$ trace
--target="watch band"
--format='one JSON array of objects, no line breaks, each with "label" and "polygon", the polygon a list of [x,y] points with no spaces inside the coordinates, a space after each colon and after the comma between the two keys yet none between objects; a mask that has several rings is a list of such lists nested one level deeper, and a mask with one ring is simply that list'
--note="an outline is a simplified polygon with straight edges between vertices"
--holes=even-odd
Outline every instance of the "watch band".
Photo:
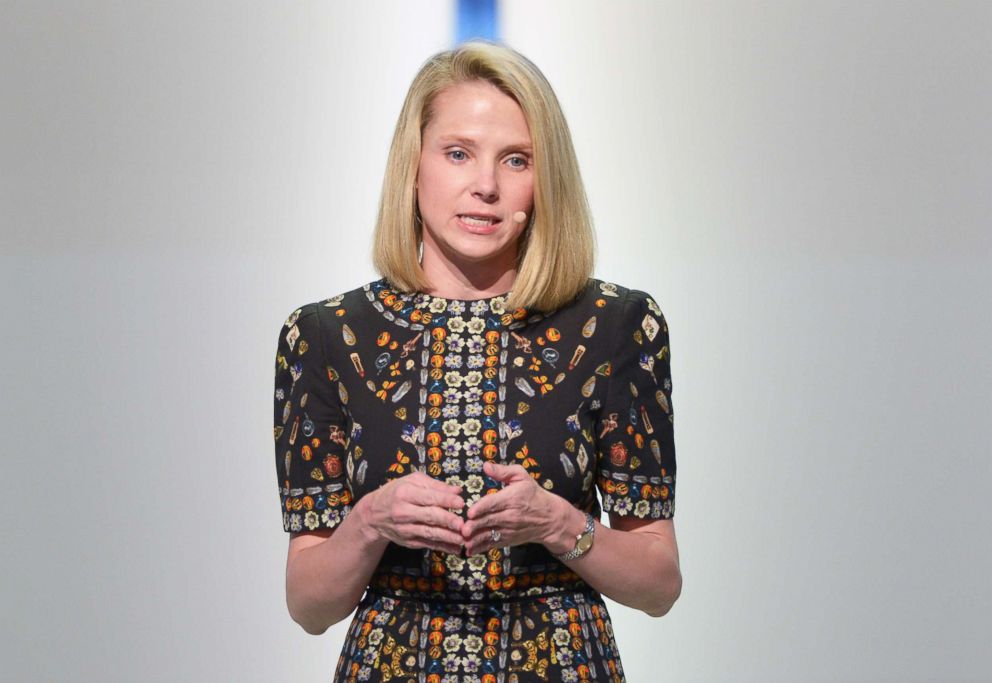
[{"label": "watch band", "polygon": [[[553,556],[559,560],[570,560],[579,557],[587,552],[591,547],[595,531],[594,518],[589,512],[585,513],[586,521],[586,525],[584,531],[576,536],[576,545],[570,550],[565,553]],[[587,535],[589,539],[589,544],[584,548],[580,548],[580,543]]]}]

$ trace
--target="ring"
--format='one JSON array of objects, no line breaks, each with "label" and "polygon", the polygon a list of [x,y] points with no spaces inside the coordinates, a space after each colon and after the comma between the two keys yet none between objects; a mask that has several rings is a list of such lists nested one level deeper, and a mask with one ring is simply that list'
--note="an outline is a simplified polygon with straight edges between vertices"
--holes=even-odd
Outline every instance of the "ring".
[{"label": "ring", "polygon": [[501,535],[500,533],[497,529],[493,528],[490,531],[493,542],[499,542]]}]

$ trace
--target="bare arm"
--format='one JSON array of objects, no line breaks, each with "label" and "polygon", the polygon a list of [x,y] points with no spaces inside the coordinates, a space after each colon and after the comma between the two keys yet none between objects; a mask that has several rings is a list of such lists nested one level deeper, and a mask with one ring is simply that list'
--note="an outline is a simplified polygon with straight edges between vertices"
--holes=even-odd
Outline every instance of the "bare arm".
[{"label": "bare arm", "polygon": [[289,544],[286,577],[287,604],[291,617],[309,633],[315,635],[322,634],[332,625],[347,617],[357,606],[390,540],[376,534],[368,524],[367,515],[373,492],[359,499],[337,527],[317,531],[292,534]]},{"label": "bare arm", "polygon": [[319,635],[355,610],[390,541],[409,548],[432,548],[451,553],[460,553],[462,518],[452,511],[464,506],[459,487],[438,481],[419,471],[393,480],[360,498],[336,528],[291,536],[286,578],[287,604],[292,618],[309,633]]},{"label": "bare arm", "polygon": [[[610,513],[610,528],[596,522],[593,546],[579,558],[563,561],[596,590],[619,603],[641,610],[654,617],[661,617],[668,612],[681,593],[682,581],[673,519],[642,519]],[[552,553],[559,554],[566,552],[574,547],[576,535],[582,532],[585,526],[585,515],[560,496],[555,496],[559,502],[553,509],[557,510],[558,522],[549,527],[553,529],[544,542]]]}]

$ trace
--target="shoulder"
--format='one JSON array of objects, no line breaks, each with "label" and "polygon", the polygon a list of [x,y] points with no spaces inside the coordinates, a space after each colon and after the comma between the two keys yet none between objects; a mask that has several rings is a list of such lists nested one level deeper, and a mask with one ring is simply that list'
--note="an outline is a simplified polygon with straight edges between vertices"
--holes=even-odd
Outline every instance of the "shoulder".
[{"label": "shoulder", "polygon": [[363,302],[367,302],[370,298],[368,294],[378,281],[373,281],[346,291],[321,298],[296,307],[285,317],[284,329],[290,329],[295,325],[307,324],[321,326],[326,325],[339,315],[338,311],[344,311],[353,309]]},{"label": "shoulder", "polygon": [[622,344],[623,340],[633,340],[639,348],[645,345],[662,347],[668,344],[668,325],[664,313],[654,297],[650,292],[631,286],[597,280],[596,287],[602,294],[603,302],[596,305],[612,310],[608,317],[610,329],[614,330],[618,344]]},{"label": "shoulder", "polygon": [[595,305],[607,309],[616,309],[619,318],[631,318],[639,314],[650,313],[656,317],[663,318],[662,310],[651,293],[641,289],[595,278],[590,278],[587,290],[595,301]]}]

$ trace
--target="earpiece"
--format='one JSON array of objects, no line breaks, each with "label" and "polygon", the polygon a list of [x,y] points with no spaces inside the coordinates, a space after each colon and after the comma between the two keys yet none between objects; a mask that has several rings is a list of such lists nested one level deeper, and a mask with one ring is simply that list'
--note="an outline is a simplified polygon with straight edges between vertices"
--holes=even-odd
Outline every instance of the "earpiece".
[{"label": "earpiece", "polygon": [[517,211],[513,216],[514,221],[518,223],[522,223],[527,220],[527,214],[522,211]]}]

